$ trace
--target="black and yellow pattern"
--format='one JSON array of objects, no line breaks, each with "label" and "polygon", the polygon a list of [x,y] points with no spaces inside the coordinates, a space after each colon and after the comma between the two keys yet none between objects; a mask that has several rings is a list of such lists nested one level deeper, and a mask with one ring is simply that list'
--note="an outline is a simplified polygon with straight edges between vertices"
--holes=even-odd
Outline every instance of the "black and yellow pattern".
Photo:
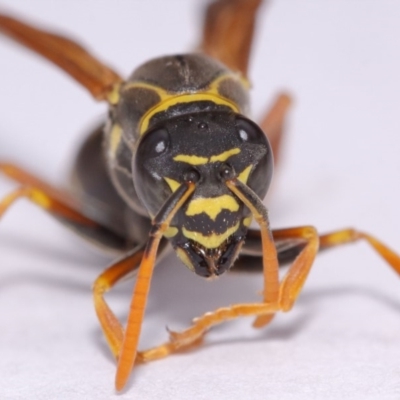
[{"label": "black and yellow pattern", "polygon": [[199,274],[205,276],[218,275],[230,267],[241,246],[251,219],[249,211],[243,204],[226,186],[221,172],[225,165],[232,166],[241,182],[250,185],[256,193],[263,197],[268,187],[272,171],[272,158],[268,142],[264,134],[255,124],[243,117],[248,112],[248,82],[239,74],[232,72],[218,62],[200,54],[190,54],[158,58],[139,67],[126,82],[118,86],[118,90],[113,92],[110,119],[106,128],[106,141],[105,146],[108,169],[114,185],[127,204],[139,214],[155,216],[166,200],[183,184],[185,175],[195,174],[197,181],[195,191],[188,202],[177,213],[164,235],[169,239],[184,263]]},{"label": "black and yellow pattern", "polygon": [[143,216],[147,215],[147,210],[141,204],[136,192],[132,177],[131,162],[137,141],[143,134],[161,121],[180,115],[192,113],[221,110],[244,114],[248,113],[248,82],[240,74],[232,72],[220,63],[201,54],[188,54],[182,55],[162,57],[148,62],[137,68],[128,80],[114,90],[110,96],[111,109],[110,118],[106,127],[106,136],[105,140],[106,156],[109,172],[116,188],[127,204]]}]

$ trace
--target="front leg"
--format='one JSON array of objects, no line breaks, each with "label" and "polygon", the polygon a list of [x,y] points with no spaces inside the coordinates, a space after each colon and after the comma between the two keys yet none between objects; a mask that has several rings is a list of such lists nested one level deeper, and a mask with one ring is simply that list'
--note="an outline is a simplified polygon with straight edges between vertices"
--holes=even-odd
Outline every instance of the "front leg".
[{"label": "front leg", "polygon": [[[287,275],[280,285],[278,281],[278,256],[270,240],[271,235],[269,231],[267,221],[261,227],[261,235],[263,246],[264,288],[264,303],[252,303],[238,304],[225,307],[206,313],[202,316],[194,319],[191,327],[180,333],[170,332],[170,342],[142,353],[145,361],[161,358],[180,349],[190,346],[195,342],[200,340],[211,327],[236,318],[248,316],[256,316],[254,326],[258,328],[264,326],[271,321],[275,313],[279,311],[286,311],[288,298],[292,299],[293,291],[292,286],[299,287],[298,279],[303,284],[313,263],[318,247],[319,238],[315,229],[311,227],[294,228],[273,232],[281,238],[300,238],[305,239],[307,243],[293,263]],[[278,288],[271,291],[271,286],[268,278],[273,278],[273,283],[276,279]],[[254,212],[260,220],[262,217]],[[267,218],[265,213],[263,218]],[[287,289],[289,285],[291,290]]]},{"label": "front leg", "polygon": [[361,240],[365,240],[400,276],[400,256],[374,237],[369,234],[352,229],[345,229],[318,236],[314,228],[310,227],[298,227],[273,231],[273,237],[277,242],[287,240],[296,243],[303,240],[306,244],[295,259],[279,286],[279,296],[277,302],[261,303],[238,304],[218,309],[194,319],[192,326],[181,332],[170,332],[170,341],[160,346],[141,352],[140,357],[141,361],[150,361],[165,357],[172,353],[183,350],[195,345],[200,344],[207,331],[214,326],[233,319],[246,316],[256,316],[255,326],[259,327],[270,321],[272,316],[279,311],[288,312],[293,306],[305,282],[313,263],[318,246],[322,250]]},{"label": "front leg", "polygon": [[208,312],[201,316],[193,320],[193,324],[187,329],[181,332],[177,332],[169,331],[170,335],[170,340],[162,345],[140,352],[139,356],[139,360],[143,362],[152,361],[163,358],[169,355],[201,344],[204,336],[211,327],[240,317],[253,316],[272,316],[280,309],[277,303],[273,304],[259,303],[249,303],[247,304],[238,304],[220,308],[212,312]]}]

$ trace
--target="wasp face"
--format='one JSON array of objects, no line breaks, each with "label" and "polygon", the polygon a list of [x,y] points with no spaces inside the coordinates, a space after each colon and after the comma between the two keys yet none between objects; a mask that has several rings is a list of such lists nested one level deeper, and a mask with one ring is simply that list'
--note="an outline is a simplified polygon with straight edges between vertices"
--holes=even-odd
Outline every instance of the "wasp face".
[{"label": "wasp face", "polygon": [[247,185],[260,197],[264,197],[270,183],[272,172],[272,156],[266,136],[257,125],[240,115],[230,112],[198,112],[177,117],[161,122],[143,136],[139,143],[133,164],[134,178],[139,197],[151,215],[155,215],[167,198],[186,180],[196,181],[196,189],[192,196],[182,208],[178,211],[165,235],[169,238],[179,257],[187,266],[199,275],[206,277],[221,274],[231,267],[244,240],[251,217],[250,212],[228,188],[225,183],[227,179],[235,178]]}]

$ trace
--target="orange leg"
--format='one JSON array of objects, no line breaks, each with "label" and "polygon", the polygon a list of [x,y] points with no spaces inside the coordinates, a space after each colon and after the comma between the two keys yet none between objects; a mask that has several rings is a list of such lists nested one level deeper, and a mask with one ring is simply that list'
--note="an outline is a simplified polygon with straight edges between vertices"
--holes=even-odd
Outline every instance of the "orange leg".
[{"label": "orange leg", "polygon": [[117,390],[121,390],[125,385],[136,360],[137,354],[137,349],[149,288],[157,254],[157,250],[162,237],[176,213],[183,205],[193,193],[195,189],[195,184],[189,181],[182,184],[170,197],[165,203],[152,222],[153,226],[150,232],[149,236],[140,265],[135,285],[129,312],[127,324],[118,358],[118,363],[115,384]]},{"label": "orange leg", "polygon": [[[194,183],[188,183],[176,191],[176,195],[160,212],[159,216],[155,219],[153,228],[147,246],[142,244],[130,251],[104,271],[95,281],[93,287],[93,296],[95,309],[104,334],[111,351],[119,363],[117,379],[117,387],[121,389],[136,358],[138,362],[144,361],[141,353],[136,351],[150,280],[160,241],[164,232],[173,216],[194,190]],[[101,233],[109,238],[113,233],[106,228],[81,213],[78,206],[69,195],[51,186],[15,165],[0,163],[0,172],[19,182],[24,185],[4,197],[0,202],[0,218],[15,201],[21,198],[25,198],[67,223]],[[104,299],[104,294],[122,280],[139,268],[140,264],[126,332]],[[122,239],[114,235],[113,240]]]},{"label": "orange leg", "polygon": [[78,206],[73,198],[67,193],[50,185],[39,178],[31,174],[25,170],[11,163],[6,163],[0,162],[0,172],[11,179],[19,183],[23,186],[34,188],[46,194],[46,196],[50,197],[56,201],[65,205],[67,205],[71,208],[77,209]]},{"label": "orange leg", "polygon": [[[3,198],[0,203],[0,217],[18,198],[26,198],[61,221],[62,223],[71,228],[76,232],[93,243],[107,249],[124,252],[127,250],[128,243],[126,238],[114,232],[110,229],[82,212],[80,204],[68,193],[52,186],[21,168],[13,164],[0,162],[0,172],[15,181],[21,184],[22,186]],[[96,211],[96,204],[91,204],[91,210]],[[91,214],[96,215],[102,211],[97,212]]]},{"label": "orange leg", "polygon": [[20,198],[26,198],[43,209],[54,215],[79,224],[91,227],[96,227],[97,223],[79,212],[78,210],[52,196],[46,192],[36,187],[28,186],[23,186],[10,193],[0,201],[0,215],[1,217],[15,201]]},{"label": "orange leg", "polygon": [[400,265],[399,256],[392,250],[380,241],[374,237],[367,233],[358,231],[351,228],[341,230],[322,235],[320,238],[320,249],[323,250],[332,247],[354,242],[360,240],[364,240],[373,247],[380,256],[384,258],[389,265],[400,275]]},{"label": "orange leg", "polygon": [[[96,240],[104,239],[103,244],[107,245],[107,240],[112,240],[113,244],[120,242],[121,248],[125,248],[125,239],[118,236],[105,227],[81,213],[78,206],[69,195],[51,186],[15,165],[0,163],[0,172],[24,185],[4,197],[0,202],[0,218],[15,201],[21,198],[26,198],[59,219],[68,224],[91,233],[92,238]],[[116,262],[97,278],[94,284],[93,290],[95,309],[105,336],[113,355],[117,357],[121,348],[123,339],[123,328],[103,299],[103,294],[119,281],[138,267],[143,254],[144,244],[132,250]]]},{"label": "orange leg", "polygon": [[104,299],[103,295],[124,278],[138,267],[143,256],[144,252],[144,245],[140,245],[118,260],[103,272],[95,281],[93,287],[93,297],[95,309],[104,334],[110,349],[117,360],[122,346],[124,334],[124,330],[121,324],[113,313]]},{"label": "orange leg", "polygon": [[238,304],[218,309],[194,319],[191,327],[179,333],[171,331],[170,342],[141,353],[144,361],[149,361],[160,358],[177,351],[182,350],[200,341],[204,335],[211,327],[230,320],[245,316],[255,316],[259,318],[267,317],[279,311],[290,311],[304,284],[312,265],[320,243],[322,249],[349,243],[363,239],[367,241],[388,264],[400,275],[400,256],[371,235],[351,229],[340,230],[318,237],[317,233],[313,227],[300,227],[287,229],[276,230],[272,233],[277,240],[292,239],[304,239],[307,243],[293,263],[280,285],[279,297],[276,303],[262,303]]},{"label": "orange leg", "polygon": [[55,64],[66,72],[84,87],[87,88],[94,97],[99,100],[108,100],[112,102],[112,94],[114,86],[118,84],[122,80],[118,74],[94,57],[77,43],[65,37],[38,29],[26,23],[3,14],[0,14],[0,33],[4,34],[37,53]]}]

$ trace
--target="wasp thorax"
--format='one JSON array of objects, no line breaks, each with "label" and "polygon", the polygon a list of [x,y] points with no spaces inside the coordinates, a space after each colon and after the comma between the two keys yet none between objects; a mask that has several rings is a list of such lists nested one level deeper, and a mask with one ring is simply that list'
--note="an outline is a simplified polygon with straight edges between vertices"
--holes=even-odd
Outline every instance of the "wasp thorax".
[{"label": "wasp thorax", "polygon": [[166,235],[171,241],[182,261],[201,276],[219,275],[229,269],[237,255],[247,230],[245,220],[249,218],[250,212],[230,190],[226,184],[227,180],[237,179],[251,188],[259,197],[264,197],[270,182],[272,171],[272,156],[266,136],[257,125],[240,115],[225,111],[217,112],[199,112],[175,117],[156,123],[140,139],[133,162],[133,171],[135,186],[140,199],[151,215],[156,215],[163,204],[183,182],[194,182],[196,186],[194,193],[177,212]]}]

